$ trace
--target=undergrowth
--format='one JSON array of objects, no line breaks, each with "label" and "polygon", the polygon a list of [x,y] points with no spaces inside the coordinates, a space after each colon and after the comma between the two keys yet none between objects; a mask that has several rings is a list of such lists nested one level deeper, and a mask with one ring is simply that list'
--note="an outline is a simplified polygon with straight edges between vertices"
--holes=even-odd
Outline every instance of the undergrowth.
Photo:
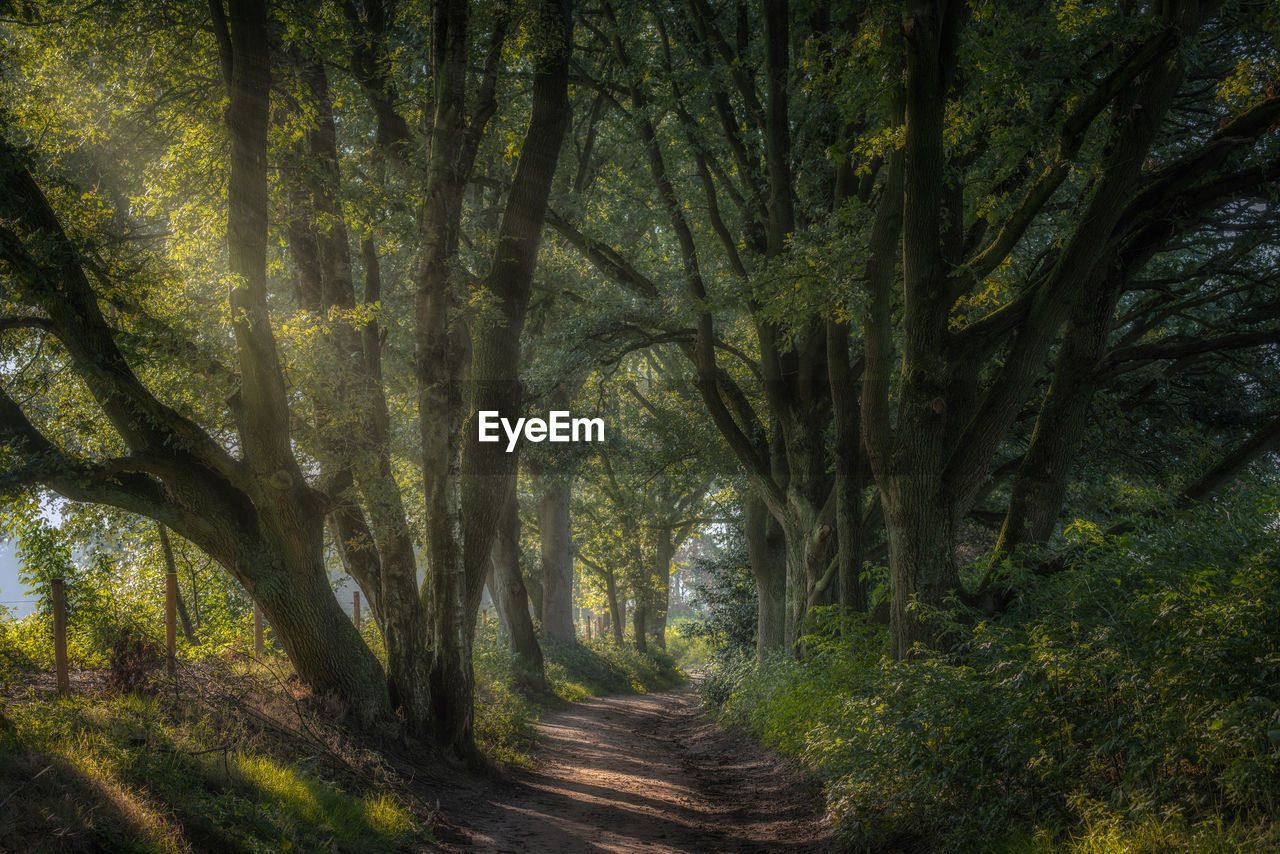
[{"label": "undergrowth", "polygon": [[152,684],[146,693],[80,692],[68,699],[41,698],[33,688],[23,693],[11,683],[0,719],[0,850],[41,852],[314,851],[349,852],[394,851],[413,839],[426,839],[421,806],[411,804],[405,788],[375,753],[349,745],[338,729],[298,708],[287,682],[258,664],[207,661],[183,671],[176,683]]},{"label": "undergrowth", "polygon": [[[305,708],[307,694],[289,674],[287,660],[274,655],[259,663],[245,653],[243,633],[231,634],[224,643],[181,650],[178,682],[164,680],[154,640],[113,622],[72,648],[72,666],[95,668],[78,673],[75,697],[52,699],[47,621],[41,616],[17,620],[0,618],[0,851],[347,851],[391,851],[424,834],[430,810],[415,802],[377,751],[354,748],[332,714]],[[476,737],[482,751],[501,765],[529,766],[540,712],[594,695],[654,691],[678,685],[686,678],[672,656],[656,648],[643,655],[630,646],[599,640],[571,645],[544,642],[548,693],[530,697],[515,688],[512,655],[492,624],[479,627],[474,648]],[[361,629],[376,655],[383,656],[381,638],[371,619]]]},{"label": "undergrowth", "polygon": [[580,641],[573,645],[542,639],[548,694],[525,695],[516,689],[513,656],[494,623],[478,626],[473,656],[476,679],[476,738],[482,750],[500,763],[528,767],[536,736],[536,721],[543,710],[595,696],[620,693],[642,693],[669,688],[683,683],[686,677],[669,654],[658,648],[642,654],[629,645],[619,645],[611,640]]},{"label": "undergrowth", "polygon": [[544,638],[543,645],[548,680],[555,695],[563,700],[572,702],[591,696],[621,693],[643,693],[675,687],[685,681],[685,675],[676,665],[674,658],[664,650],[653,648],[643,654],[628,644],[619,645],[611,640],[580,641],[572,646]]},{"label": "undergrowth", "polygon": [[743,656],[723,658],[705,684],[706,698],[729,722],[747,727],[769,746],[800,758],[824,776],[829,810],[851,851],[1188,852],[1280,850],[1280,712],[1280,560],[1266,502],[1247,503],[1199,511],[1176,526],[1152,524],[1138,534],[1096,544],[1085,565],[1049,578],[1025,579],[1015,608],[998,621],[970,618],[952,623],[947,651],[925,650],[906,663],[888,657],[886,631],[860,617],[827,610],[804,641],[805,660],[780,655],[758,665]]}]

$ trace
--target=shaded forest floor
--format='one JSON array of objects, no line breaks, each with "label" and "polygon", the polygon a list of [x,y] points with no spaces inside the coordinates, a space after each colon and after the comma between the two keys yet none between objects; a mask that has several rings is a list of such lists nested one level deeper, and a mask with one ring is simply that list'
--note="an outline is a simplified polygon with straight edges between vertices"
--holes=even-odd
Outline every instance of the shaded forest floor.
[{"label": "shaded forest floor", "polygon": [[700,713],[695,690],[688,686],[664,692],[590,699],[542,718],[535,770],[515,772],[506,780],[463,782],[439,798],[444,819],[434,829],[444,851],[546,852],[824,852],[836,850],[833,833],[822,817],[818,788],[785,763],[737,736],[723,731]]}]

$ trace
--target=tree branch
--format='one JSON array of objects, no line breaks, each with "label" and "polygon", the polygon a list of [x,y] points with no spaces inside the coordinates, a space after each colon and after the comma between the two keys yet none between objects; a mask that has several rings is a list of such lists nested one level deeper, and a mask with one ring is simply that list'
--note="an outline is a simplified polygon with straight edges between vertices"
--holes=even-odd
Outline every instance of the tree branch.
[{"label": "tree branch", "polygon": [[1280,343],[1280,328],[1255,331],[1234,333],[1211,338],[1177,336],[1151,343],[1134,345],[1114,350],[1106,356],[1097,368],[1096,378],[1101,383],[1122,374],[1157,361],[1174,360],[1201,354]]}]

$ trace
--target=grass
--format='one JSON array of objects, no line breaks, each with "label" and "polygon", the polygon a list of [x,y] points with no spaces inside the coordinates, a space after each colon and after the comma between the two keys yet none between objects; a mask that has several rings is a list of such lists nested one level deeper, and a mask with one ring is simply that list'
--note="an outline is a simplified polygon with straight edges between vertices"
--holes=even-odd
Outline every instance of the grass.
[{"label": "grass", "polygon": [[563,700],[573,702],[592,696],[622,693],[644,693],[671,688],[683,683],[687,677],[677,666],[673,657],[659,648],[641,654],[631,645],[619,645],[611,640],[593,640],[570,645],[544,639],[543,644],[548,679],[554,693]]},{"label": "grass", "polygon": [[[279,658],[267,665],[229,651],[187,664],[176,685],[144,673],[141,693],[112,693],[105,685],[77,684],[73,698],[57,698],[34,675],[39,663],[8,654],[0,658],[0,851],[47,852],[319,851],[328,852],[390,852],[427,837],[427,809],[416,803],[380,754],[354,747],[338,727],[303,709],[302,693]],[[550,695],[529,699],[512,687],[510,655],[491,625],[476,638],[476,736],[483,750],[501,765],[530,766],[539,713],[594,695],[654,691],[679,685],[686,678],[671,656],[658,649],[646,654],[606,641],[544,646]],[[13,636],[6,636],[5,651],[19,653]]]},{"label": "grass", "polygon": [[1073,834],[1041,829],[1038,833],[1011,839],[995,850],[999,854],[1256,854],[1260,852],[1280,850],[1280,828],[1269,822],[1223,821],[1220,816],[1193,826],[1179,817],[1170,817],[1162,821],[1153,817],[1130,824],[1115,816],[1090,822],[1084,829]]},{"label": "grass", "polygon": [[500,764],[522,767],[532,766],[532,751],[536,743],[536,721],[543,711],[595,696],[623,693],[644,693],[678,686],[688,678],[672,657],[658,648],[642,654],[629,645],[619,645],[609,640],[593,640],[570,645],[542,639],[549,695],[525,696],[515,689],[511,654],[497,633],[496,625],[490,624],[478,628],[474,653],[476,684],[476,736],[482,751]]},{"label": "grass", "polygon": [[0,725],[0,850],[31,852],[134,851],[142,852],[223,851],[391,852],[412,840],[426,838],[422,819],[379,781],[359,779],[369,773],[353,765],[344,775],[333,757],[308,756],[278,734],[246,726],[212,712],[190,696],[182,706],[160,696],[108,695],[43,698],[32,693],[6,705]]}]

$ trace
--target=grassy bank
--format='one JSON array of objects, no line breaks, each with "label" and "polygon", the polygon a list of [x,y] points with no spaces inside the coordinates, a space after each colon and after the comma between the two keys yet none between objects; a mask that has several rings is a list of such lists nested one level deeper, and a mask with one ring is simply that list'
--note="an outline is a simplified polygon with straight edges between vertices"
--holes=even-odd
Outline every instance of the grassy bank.
[{"label": "grassy bank", "polygon": [[78,680],[72,698],[56,698],[40,687],[10,683],[0,728],[0,850],[31,852],[174,851],[394,851],[407,842],[427,838],[423,809],[413,804],[405,786],[376,755],[351,745],[342,731],[301,710],[287,685],[259,664],[204,662],[187,669],[177,682],[124,695],[108,689],[101,681]]},{"label": "grassy bank", "polygon": [[[310,702],[279,655],[258,663],[228,642],[205,654],[190,649],[175,683],[163,676],[152,640],[139,655],[116,660],[88,637],[75,647],[76,682],[70,699],[55,696],[39,618],[0,622],[0,851],[47,852],[224,850],[256,852],[299,851],[374,852],[395,850],[429,837],[430,808],[419,802],[386,758],[371,748],[378,734],[363,733],[359,743]],[[515,690],[510,655],[491,624],[478,632],[475,650],[477,739],[485,753],[500,764],[528,766],[540,713],[592,695],[660,690],[681,683],[685,678],[672,657],[658,650],[642,655],[630,647],[599,641],[574,645],[546,644],[546,668],[551,694],[531,699]],[[362,627],[375,652],[382,647],[372,620]]]}]

